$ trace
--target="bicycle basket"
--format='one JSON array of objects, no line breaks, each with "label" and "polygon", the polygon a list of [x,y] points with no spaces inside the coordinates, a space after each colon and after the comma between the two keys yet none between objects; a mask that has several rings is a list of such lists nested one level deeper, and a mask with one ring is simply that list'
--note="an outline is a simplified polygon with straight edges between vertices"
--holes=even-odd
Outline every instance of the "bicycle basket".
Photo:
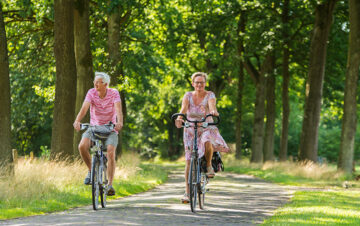
[{"label": "bicycle basket", "polygon": [[112,132],[107,126],[103,126],[104,125],[100,126],[95,126],[92,131],[93,131],[93,134],[96,139],[100,139],[102,140],[107,139],[107,138],[110,134]]}]

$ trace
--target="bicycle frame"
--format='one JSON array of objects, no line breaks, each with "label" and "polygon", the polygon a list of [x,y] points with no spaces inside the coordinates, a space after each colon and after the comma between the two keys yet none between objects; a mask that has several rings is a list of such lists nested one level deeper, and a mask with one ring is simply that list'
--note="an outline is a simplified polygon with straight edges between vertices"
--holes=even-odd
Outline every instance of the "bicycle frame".
[{"label": "bicycle frame", "polygon": [[[103,184],[103,179],[102,174],[105,164],[104,160],[106,157],[103,151],[104,145],[103,145],[101,140],[95,140],[95,144],[91,150],[92,155],[96,156],[96,158],[98,158],[100,162],[99,163],[99,170],[100,174],[99,175],[98,182],[99,184]],[[93,173],[92,171],[91,173]]]}]

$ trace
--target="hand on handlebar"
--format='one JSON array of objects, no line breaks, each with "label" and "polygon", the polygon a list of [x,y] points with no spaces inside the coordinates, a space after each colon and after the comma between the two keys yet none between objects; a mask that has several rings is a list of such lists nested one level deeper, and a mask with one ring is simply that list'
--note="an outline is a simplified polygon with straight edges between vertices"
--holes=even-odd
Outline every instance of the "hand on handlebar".
[{"label": "hand on handlebar", "polygon": [[215,116],[219,116],[219,114],[215,109],[214,111],[210,111],[210,114]]},{"label": "hand on handlebar", "polygon": [[175,120],[175,124],[177,128],[181,128],[184,122],[184,120],[180,118],[178,118]]},{"label": "hand on handlebar", "polygon": [[73,124],[73,126],[76,131],[80,131],[80,127],[81,123],[79,121],[75,121]]},{"label": "hand on handlebar", "polygon": [[115,124],[115,128],[113,128],[117,131],[120,131],[123,126],[123,124],[124,123],[120,122]]}]

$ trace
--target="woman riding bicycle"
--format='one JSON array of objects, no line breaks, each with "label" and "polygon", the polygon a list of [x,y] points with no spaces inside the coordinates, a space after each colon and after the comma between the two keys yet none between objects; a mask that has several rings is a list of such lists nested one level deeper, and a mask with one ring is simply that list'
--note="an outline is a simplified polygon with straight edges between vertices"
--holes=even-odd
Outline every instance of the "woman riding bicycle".
[{"label": "woman riding bicycle", "polygon": [[[200,72],[196,72],[191,77],[194,90],[193,92],[187,92],[183,98],[180,113],[185,114],[189,120],[199,120],[207,114],[211,114],[217,116],[219,115],[216,108],[216,99],[214,93],[210,91],[206,91],[205,89],[207,77],[206,73]],[[211,165],[212,156],[214,151],[226,152],[230,151],[226,143],[215,126],[210,126],[206,128],[199,127],[198,132],[198,148],[199,158],[201,158],[204,154],[206,159],[207,173],[206,173],[209,178],[213,178],[215,175],[214,171]],[[186,163],[185,172],[185,178],[186,190],[183,198],[181,199],[183,203],[189,203],[189,193],[188,178],[191,154],[193,148],[194,130],[193,126],[188,128],[184,128],[184,134],[183,138],[184,142]],[[181,127],[184,121],[180,115],[175,122],[177,128]],[[207,121],[213,120],[210,117]]]}]

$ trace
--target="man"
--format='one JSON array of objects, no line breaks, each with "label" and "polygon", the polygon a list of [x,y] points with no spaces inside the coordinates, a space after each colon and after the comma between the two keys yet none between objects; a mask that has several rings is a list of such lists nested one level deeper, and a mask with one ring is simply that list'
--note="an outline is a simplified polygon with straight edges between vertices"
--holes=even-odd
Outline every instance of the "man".
[{"label": "man", "polygon": [[[105,143],[107,147],[108,168],[107,171],[109,179],[108,183],[109,187],[107,195],[110,196],[115,195],[115,190],[112,185],[115,169],[115,153],[118,142],[118,131],[123,127],[123,119],[121,105],[121,101],[119,93],[116,89],[109,88],[110,82],[110,78],[108,74],[101,72],[95,72],[94,88],[89,90],[86,96],[83,104],[77,116],[73,125],[76,131],[80,131],[80,123],[86,114],[90,106],[90,125],[102,125],[107,124],[110,120],[115,126],[115,130],[110,134]],[[86,185],[90,185],[91,158],[89,153],[91,136],[91,132],[89,129],[83,133],[79,146],[79,151],[82,158],[89,170],[84,182]]]}]

